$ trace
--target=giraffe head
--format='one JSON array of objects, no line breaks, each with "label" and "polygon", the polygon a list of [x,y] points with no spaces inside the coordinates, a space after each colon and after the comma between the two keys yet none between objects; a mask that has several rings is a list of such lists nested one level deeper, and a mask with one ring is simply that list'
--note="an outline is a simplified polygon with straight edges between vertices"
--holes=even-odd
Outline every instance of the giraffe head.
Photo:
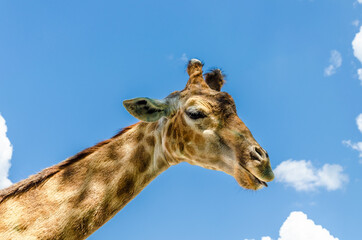
[{"label": "giraffe head", "polygon": [[242,187],[255,190],[267,186],[266,182],[272,181],[274,176],[267,153],[254,139],[250,131],[238,116],[234,101],[228,93],[220,91],[224,81],[221,71],[216,69],[206,74],[204,79],[202,73],[202,63],[196,59],[191,59],[188,64],[187,71],[190,77],[184,89],[173,93],[161,100],[146,98],[137,98],[124,101],[124,106],[134,117],[147,122],[158,122],[159,130],[161,134],[162,149],[172,165],[183,161],[209,169],[222,171],[233,176]]}]

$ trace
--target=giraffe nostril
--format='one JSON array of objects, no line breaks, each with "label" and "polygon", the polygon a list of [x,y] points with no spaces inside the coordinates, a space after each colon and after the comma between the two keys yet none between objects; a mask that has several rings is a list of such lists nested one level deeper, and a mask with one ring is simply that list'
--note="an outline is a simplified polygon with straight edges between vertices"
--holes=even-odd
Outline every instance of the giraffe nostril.
[{"label": "giraffe nostril", "polygon": [[252,151],[250,151],[250,155],[253,160],[262,161],[268,158],[268,156],[266,152],[262,149],[259,147],[254,147]]},{"label": "giraffe nostril", "polygon": [[250,154],[250,156],[252,160],[261,161],[260,155],[255,151],[251,151]]},{"label": "giraffe nostril", "polygon": [[257,147],[255,147],[255,151],[257,152],[260,157],[264,156],[263,155],[263,153],[261,149]]}]

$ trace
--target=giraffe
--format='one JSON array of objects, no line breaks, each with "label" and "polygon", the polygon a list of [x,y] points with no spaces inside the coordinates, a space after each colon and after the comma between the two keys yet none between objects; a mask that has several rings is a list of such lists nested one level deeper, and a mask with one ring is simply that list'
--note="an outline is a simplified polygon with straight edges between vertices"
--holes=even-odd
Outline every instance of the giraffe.
[{"label": "giraffe", "polygon": [[123,105],[129,113],[141,121],[124,129],[113,137],[88,148],[58,164],[45,169],[39,173],[19,182],[0,192],[0,239],[35,239],[85,239],[109,220],[139,193],[156,177],[171,166],[184,162],[210,169],[222,171],[234,177],[239,185],[247,189],[257,190],[267,185],[274,177],[267,152],[257,143],[249,130],[237,115],[234,101],[230,95],[220,90],[225,81],[222,72],[217,69],[203,75],[202,64],[198,59],[193,59],[188,62],[187,71],[189,79],[184,90],[174,92],[162,100],[147,98],[137,98],[123,101]]}]

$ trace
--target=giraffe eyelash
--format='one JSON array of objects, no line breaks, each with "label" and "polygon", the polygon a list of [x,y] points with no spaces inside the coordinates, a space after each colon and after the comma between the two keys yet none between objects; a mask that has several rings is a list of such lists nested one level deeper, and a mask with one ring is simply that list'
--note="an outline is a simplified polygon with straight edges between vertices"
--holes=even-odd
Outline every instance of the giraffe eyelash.
[{"label": "giraffe eyelash", "polygon": [[204,112],[195,110],[193,111],[186,111],[186,115],[190,118],[194,120],[202,118],[205,118],[206,116],[206,114]]}]

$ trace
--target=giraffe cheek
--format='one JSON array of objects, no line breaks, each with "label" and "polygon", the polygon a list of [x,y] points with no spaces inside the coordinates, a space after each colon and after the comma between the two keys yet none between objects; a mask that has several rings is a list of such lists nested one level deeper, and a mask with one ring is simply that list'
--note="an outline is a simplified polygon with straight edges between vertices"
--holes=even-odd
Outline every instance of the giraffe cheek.
[{"label": "giraffe cheek", "polygon": [[179,150],[181,153],[181,155],[184,151],[184,146],[183,142],[180,142],[179,145]]},{"label": "giraffe cheek", "polygon": [[197,145],[198,150],[203,151],[205,148],[205,138],[200,134],[196,133],[194,136],[194,143],[196,147]]},{"label": "giraffe cheek", "polygon": [[193,155],[195,155],[195,150],[192,146],[188,145],[186,145],[186,150],[188,154],[192,156]]},{"label": "giraffe cheek", "polygon": [[203,131],[203,134],[206,138],[209,137],[215,136],[215,132],[212,130],[207,130]]}]

